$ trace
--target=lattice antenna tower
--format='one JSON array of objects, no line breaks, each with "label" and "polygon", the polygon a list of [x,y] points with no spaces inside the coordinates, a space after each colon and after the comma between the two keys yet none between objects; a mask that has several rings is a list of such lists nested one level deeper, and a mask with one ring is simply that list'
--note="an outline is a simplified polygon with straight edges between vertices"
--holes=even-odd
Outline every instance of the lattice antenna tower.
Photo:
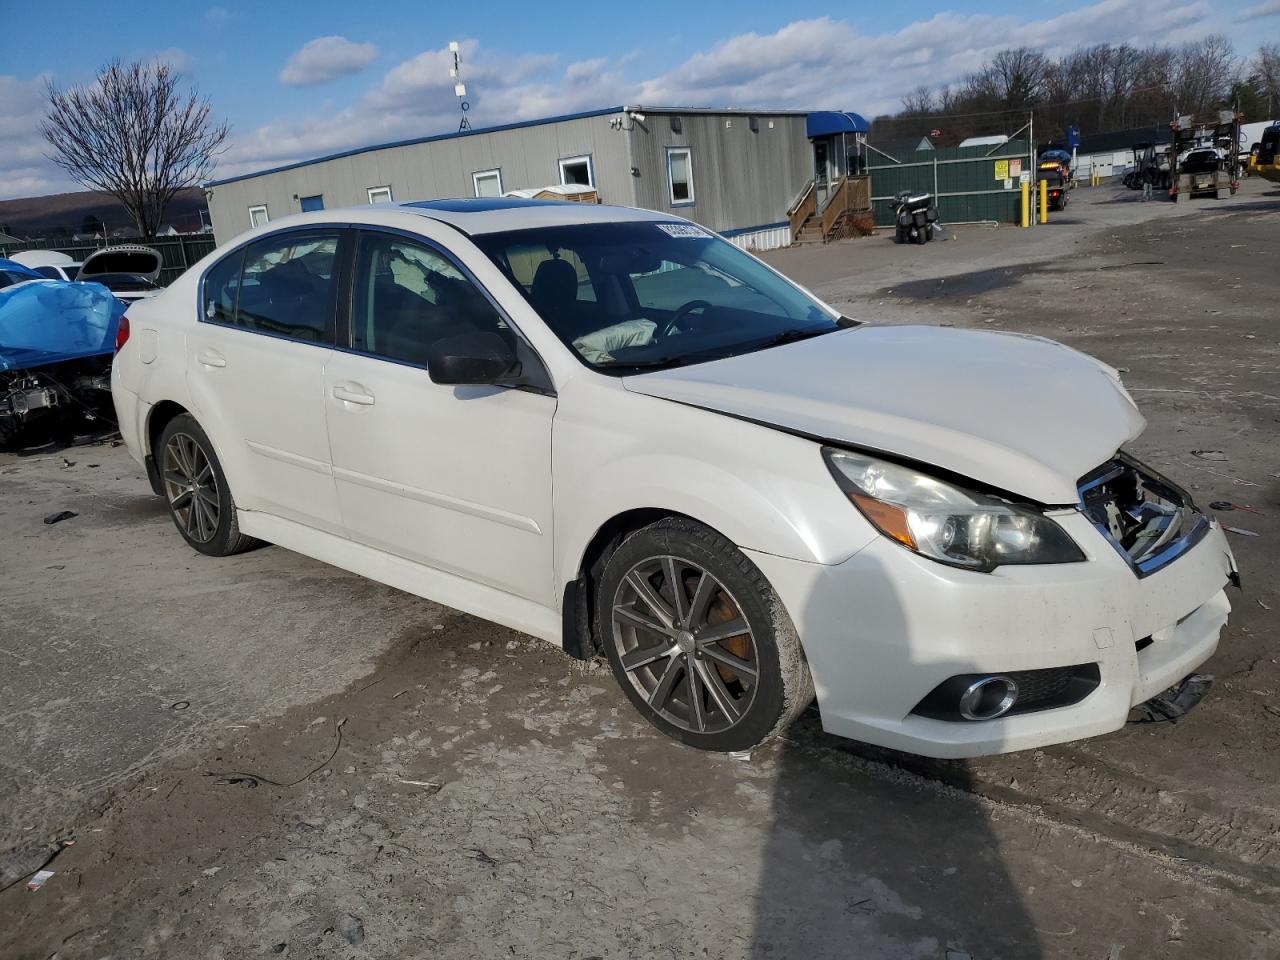
[{"label": "lattice antenna tower", "polygon": [[462,132],[472,129],[467,114],[471,106],[466,98],[467,93],[466,86],[461,77],[461,65],[460,46],[457,41],[450,41],[449,50],[452,55],[452,66],[449,71],[449,75],[454,81],[454,93],[458,99],[461,113],[458,131]]}]

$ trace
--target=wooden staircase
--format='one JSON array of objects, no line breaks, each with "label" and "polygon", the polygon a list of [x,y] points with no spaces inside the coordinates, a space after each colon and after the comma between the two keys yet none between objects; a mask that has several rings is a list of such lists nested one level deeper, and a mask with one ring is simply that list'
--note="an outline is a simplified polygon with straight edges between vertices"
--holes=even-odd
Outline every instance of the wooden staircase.
[{"label": "wooden staircase", "polygon": [[810,215],[793,234],[792,245],[820,244],[825,242],[820,218],[816,215]]},{"label": "wooden staircase", "polygon": [[868,228],[860,224],[869,221],[871,209],[869,176],[844,177],[833,184],[827,201],[819,211],[817,204],[817,195],[814,182],[810,181],[788,211],[793,245],[822,244],[844,237],[865,234]]}]

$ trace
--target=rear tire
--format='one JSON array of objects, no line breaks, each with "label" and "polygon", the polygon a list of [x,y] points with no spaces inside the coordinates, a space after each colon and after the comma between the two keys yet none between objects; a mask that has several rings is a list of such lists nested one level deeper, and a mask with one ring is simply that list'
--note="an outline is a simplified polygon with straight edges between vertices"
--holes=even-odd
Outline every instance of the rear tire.
[{"label": "rear tire", "polygon": [[235,503],[219,460],[207,435],[192,415],[180,414],[166,424],[155,444],[154,455],[171,516],[179,532],[193,549],[210,556],[229,556],[259,545],[261,541],[240,533]]},{"label": "rear tire", "polygon": [[686,518],[667,518],[631,534],[608,559],[597,586],[596,630],[617,681],[638,711],[663,733],[692,747],[715,751],[748,750],[784,729],[813,701],[814,685],[797,634],[783,604],[758,568],[732,543],[713,530]]}]

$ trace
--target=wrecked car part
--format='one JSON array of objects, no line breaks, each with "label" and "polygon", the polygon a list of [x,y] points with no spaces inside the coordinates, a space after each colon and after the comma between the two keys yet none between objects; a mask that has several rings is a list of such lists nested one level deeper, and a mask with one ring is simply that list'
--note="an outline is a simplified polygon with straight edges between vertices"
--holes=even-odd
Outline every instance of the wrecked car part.
[{"label": "wrecked car part", "polygon": [[1196,506],[1188,494],[1178,486],[1127,455],[1121,455],[1090,473],[1080,482],[1081,510],[1120,554],[1139,577],[1144,577],[1163,567],[1198,543],[1210,530],[1210,521]]},{"label": "wrecked car part", "polygon": [[32,279],[0,289],[0,444],[12,443],[36,426],[50,432],[72,433],[83,419],[115,423],[110,397],[110,371],[116,335],[125,305],[98,284]]},{"label": "wrecked car part", "polygon": [[1196,706],[1210,690],[1215,679],[1212,675],[1202,674],[1192,674],[1185,678],[1178,684],[1161,694],[1135,706],[1134,711],[1138,716],[1133,722],[1143,723],[1152,722],[1175,722]]}]

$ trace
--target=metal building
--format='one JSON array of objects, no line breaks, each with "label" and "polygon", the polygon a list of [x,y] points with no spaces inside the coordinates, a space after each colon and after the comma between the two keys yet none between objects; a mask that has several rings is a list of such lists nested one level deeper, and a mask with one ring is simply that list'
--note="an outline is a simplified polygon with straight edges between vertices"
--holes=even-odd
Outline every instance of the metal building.
[{"label": "metal building", "polygon": [[593,189],[600,202],[667,211],[703,224],[744,246],[766,249],[791,243],[788,209],[815,174],[815,158],[802,111],[749,111],[627,106],[367,147],[209,183],[207,189],[215,237],[222,242],[253,226],[300,211],[388,201],[501,195],[510,191],[579,184]]}]

